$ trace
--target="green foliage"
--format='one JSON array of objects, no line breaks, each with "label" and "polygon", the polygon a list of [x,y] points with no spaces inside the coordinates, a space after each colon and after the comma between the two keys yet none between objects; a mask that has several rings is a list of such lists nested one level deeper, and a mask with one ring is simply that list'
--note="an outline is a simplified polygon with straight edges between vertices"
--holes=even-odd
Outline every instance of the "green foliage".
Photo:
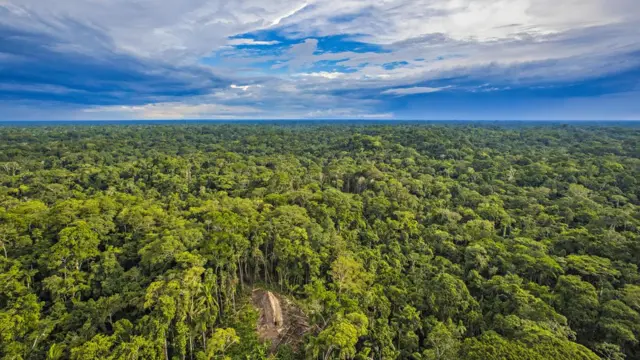
[{"label": "green foliage", "polygon": [[[636,128],[539,126],[506,127],[471,125],[381,125],[281,126],[263,125],[128,126],[0,128],[0,355],[1,359],[244,359],[377,359],[602,359],[617,360],[640,358],[640,134]],[[277,291],[299,306],[309,329],[303,334],[285,326],[296,342],[262,343],[256,331],[259,314],[251,305],[251,289],[257,286]]]}]

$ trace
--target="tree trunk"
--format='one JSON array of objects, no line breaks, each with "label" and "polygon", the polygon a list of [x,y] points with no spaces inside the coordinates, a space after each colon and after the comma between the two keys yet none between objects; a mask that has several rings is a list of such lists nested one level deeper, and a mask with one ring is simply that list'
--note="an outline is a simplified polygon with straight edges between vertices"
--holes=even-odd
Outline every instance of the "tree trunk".
[{"label": "tree trunk", "polygon": [[333,349],[333,345],[331,345],[327,351],[326,351],[324,356],[323,357],[324,360],[328,360],[331,353],[332,353]]},{"label": "tree trunk", "polygon": [[235,294],[235,289],[232,289],[232,293],[231,293],[233,309],[234,313],[236,312]]},{"label": "tree trunk", "polygon": [[207,349],[206,336],[205,331],[202,331],[203,348],[205,353],[206,353]]}]

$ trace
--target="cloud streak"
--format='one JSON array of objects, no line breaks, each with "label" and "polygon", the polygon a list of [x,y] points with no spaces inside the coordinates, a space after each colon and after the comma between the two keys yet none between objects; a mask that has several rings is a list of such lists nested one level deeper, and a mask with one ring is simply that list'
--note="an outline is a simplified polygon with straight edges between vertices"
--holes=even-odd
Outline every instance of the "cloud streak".
[{"label": "cloud streak", "polygon": [[386,90],[381,93],[383,94],[396,95],[398,96],[433,93],[445,90],[450,87],[437,88],[429,87],[412,87],[408,88],[399,88]]},{"label": "cloud streak", "polygon": [[[27,108],[19,104],[44,104],[60,116],[118,117],[167,118],[246,117],[394,117],[413,116],[424,119],[434,116],[434,100],[453,108],[472,107],[478,100],[500,102],[513,115],[536,109],[501,102],[502,97],[512,97],[512,104],[564,100],[573,104],[589,98],[605,107],[612,103],[609,96],[618,96],[611,113],[627,117],[635,108],[624,94],[637,91],[640,77],[639,7],[635,0],[365,0],[242,0],[231,2],[220,0],[189,0],[179,1],[115,0],[103,3],[86,0],[62,0],[54,3],[42,0],[0,0],[0,110],[17,117],[30,118]],[[586,115],[575,105],[572,110],[577,118]]]}]

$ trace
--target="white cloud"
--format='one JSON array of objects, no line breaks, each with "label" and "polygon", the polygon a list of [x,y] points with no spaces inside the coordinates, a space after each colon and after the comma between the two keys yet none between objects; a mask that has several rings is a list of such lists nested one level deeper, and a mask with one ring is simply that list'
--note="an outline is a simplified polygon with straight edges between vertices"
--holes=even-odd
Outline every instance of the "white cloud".
[{"label": "white cloud", "polygon": [[[230,36],[281,25],[291,36],[300,37],[331,35],[352,35],[365,41],[393,46],[394,53],[383,55],[390,58],[398,54],[434,57],[455,54],[464,57],[481,55],[483,61],[504,61],[493,49],[507,46],[513,49],[511,57],[520,52],[519,45],[510,41],[521,41],[534,49],[525,49],[525,55],[535,53],[537,58],[558,58],[554,51],[577,53],[576,49],[549,48],[547,41],[551,36],[596,27],[617,26],[616,40],[624,41],[636,37],[640,14],[636,0],[336,0],[240,0],[231,2],[220,0],[151,1],[145,0],[114,0],[110,1],[66,0],[52,2],[44,0],[3,0],[0,6],[7,11],[0,13],[0,22],[23,28],[44,31],[58,37],[66,37],[76,50],[85,52],[105,47],[178,63],[193,62],[226,45],[272,45],[278,41],[262,41],[243,38],[228,40]],[[290,53],[292,67],[300,67],[307,63],[295,59],[309,57],[316,49],[317,43],[305,42]],[[611,43],[613,38],[578,45],[581,54],[590,54],[603,43]],[[442,37],[441,43],[433,44],[423,38],[436,34]],[[338,16],[351,16],[350,21],[331,21]],[[80,31],[69,24],[81,24],[85,31]],[[638,40],[633,40],[632,45],[638,48]]]},{"label": "white cloud", "polygon": [[138,106],[104,106],[85,109],[84,112],[89,113],[111,114],[117,118],[148,119],[210,119],[234,117],[238,115],[243,115],[258,114],[260,111],[252,107],[244,106],[229,106],[217,104],[193,104],[174,102],[168,103],[157,103]]},{"label": "white cloud", "polygon": [[85,116],[74,116],[83,119],[89,118],[114,120],[127,119],[171,120],[190,119],[266,119],[271,118],[294,119],[312,118],[325,119],[345,119],[349,118],[370,119],[384,119],[393,117],[393,113],[386,112],[382,113],[368,111],[364,109],[348,107],[333,107],[329,106],[313,107],[298,106],[276,107],[276,109],[250,107],[252,106],[231,106],[212,103],[186,103],[173,102],[169,103],[156,103],[137,106],[103,106],[87,108],[82,110]]},{"label": "white cloud", "polygon": [[[366,41],[383,44],[392,44],[431,34],[443,34],[446,38],[462,41],[491,41],[503,39],[521,39],[528,36],[535,37],[595,26],[628,23],[637,25],[640,15],[636,0],[369,0],[239,0],[230,2],[225,0],[193,0],[171,1],[127,0],[96,1],[84,0],[65,0],[53,2],[45,0],[4,0],[0,4],[10,15],[0,14],[0,22],[10,23],[28,28],[40,28],[61,36],[79,36],[64,30],[71,21],[102,32],[120,50],[124,49],[146,56],[166,55],[172,58],[197,58],[227,44],[267,45],[275,42],[244,39],[226,40],[231,36],[276,26],[286,26],[288,31],[298,37],[347,34],[357,36]],[[334,22],[330,19],[351,14],[351,21]],[[93,47],[88,38],[78,46]]]},{"label": "white cloud", "polygon": [[4,83],[0,83],[0,91],[11,92],[22,92],[35,93],[58,94],[80,93],[87,92],[76,89],[73,89],[62,86],[47,84],[22,84]]},{"label": "white cloud", "polygon": [[278,17],[271,22],[271,27],[277,26],[278,25],[285,19],[293,16],[297,13],[306,8],[309,5],[305,2],[303,3],[292,10]]},{"label": "white cloud", "polygon": [[[385,44],[389,44],[430,34],[443,34],[449,38],[457,40],[491,41],[496,39],[517,38],[526,34],[535,35],[556,33],[578,28],[617,23],[639,18],[635,0],[427,0],[317,0],[308,10],[287,18],[283,23],[293,27],[292,30],[309,34],[347,34],[360,35],[368,41]],[[333,17],[343,15],[352,15],[353,20],[335,23],[329,22]],[[636,16],[631,12],[635,8]]]},{"label": "white cloud", "polygon": [[393,118],[394,114],[389,112],[385,113],[368,113],[359,111],[355,111],[348,109],[327,109],[323,110],[315,110],[304,114],[304,118],[327,119],[389,119]]},{"label": "white cloud", "polygon": [[345,73],[337,72],[326,72],[322,71],[324,72],[319,72],[303,73],[295,74],[295,76],[312,77],[318,77],[328,79],[332,79],[330,80],[341,78],[341,77],[345,77],[347,75]]},{"label": "white cloud", "polygon": [[[107,110],[133,117],[201,117],[287,114],[301,116],[329,111],[376,116],[380,103],[349,97],[360,91],[399,96],[441,91],[447,87],[426,87],[438,80],[454,78],[477,79],[490,84],[484,89],[506,89],[509,85],[532,86],[547,82],[577,81],[619,72],[640,66],[640,41],[637,35],[640,13],[637,0],[239,0],[184,0],[180,1],[122,0],[99,1],[89,0],[0,0],[0,25],[30,32],[43,33],[60,40],[54,45],[57,51],[87,54],[100,58],[101,54],[126,52],[142,59],[167,63],[174,68],[201,63],[202,58],[222,49],[235,55],[227,61],[223,59],[207,70],[222,74],[232,85],[201,98],[201,94],[185,101],[142,106],[97,108],[103,115]],[[359,53],[349,51],[320,53],[318,37],[344,34],[352,39],[382,45],[388,51]],[[275,40],[232,38],[256,30],[278,28],[281,36],[304,40],[281,53],[269,53],[267,46],[281,43]],[[352,68],[350,72],[314,68],[313,63],[324,61],[340,61],[340,67]],[[393,61],[406,61],[408,65],[389,70],[382,66]],[[8,54],[0,54],[0,61],[23,61]],[[258,62],[275,63],[272,67],[251,65]],[[231,48],[240,45],[256,46],[249,49]],[[61,90],[45,84],[40,89]],[[465,88],[455,85],[456,92]],[[203,81],[196,76],[193,83]]]},{"label": "white cloud", "polygon": [[[331,52],[319,53],[316,39],[307,39],[280,56],[247,53],[246,57],[233,57],[232,62],[243,63],[277,60],[273,70],[289,66],[290,73],[303,88],[328,91],[343,89],[360,89],[400,87],[420,87],[423,83],[449,77],[478,77],[491,82],[498,82],[503,89],[509,84],[525,86],[535,83],[573,81],[603,76],[640,66],[640,58],[631,54],[640,51],[636,28],[640,17],[635,0],[567,0],[561,1],[539,0],[345,0],[311,1],[304,9],[284,18],[280,24],[289,35],[296,38],[317,37],[328,35],[351,35],[356,39],[385,45],[386,52],[380,53]],[[319,61],[340,61],[340,66],[351,68],[352,72],[326,71],[313,71],[313,64]],[[384,64],[395,61],[407,61],[408,65],[389,70],[382,68]],[[337,16],[345,16],[349,21],[333,21]],[[415,61],[418,57],[426,60]],[[259,70],[266,75],[270,72]]]},{"label": "white cloud", "polygon": [[421,94],[439,92],[449,88],[449,87],[436,88],[432,87],[411,87],[407,88],[399,88],[386,90],[382,92],[382,94],[395,95],[401,96],[408,95]]},{"label": "white cloud", "polygon": [[237,89],[241,90],[245,92],[252,88],[259,88],[263,86],[259,84],[255,85],[237,85],[233,84],[229,86],[232,89]]},{"label": "white cloud", "polygon": [[379,100],[348,98],[316,91],[312,88],[306,88],[297,81],[271,78],[259,84],[239,85],[232,85],[207,95],[192,97],[181,102],[161,102],[136,106],[102,106],[85,109],[83,113],[91,118],[108,119],[208,119],[244,118],[249,119],[282,118],[298,119],[307,118],[387,118],[391,116],[389,112],[377,110],[382,104]]},{"label": "white cloud", "polygon": [[[128,0],[94,1],[88,0],[61,0],[54,3],[46,0],[5,0],[4,4],[0,2],[0,24],[12,25],[20,28],[43,31],[55,36],[71,39],[74,44],[86,51],[95,50],[97,39],[88,37],[83,40],[76,26],[81,25],[87,29],[93,29],[106,37],[100,41],[105,41],[117,51],[126,51],[140,56],[151,57],[161,57],[174,62],[194,61],[227,44],[228,37],[272,26],[275,21],[294,13],[293,11],[300,8],[302,2],[289,0],[277,0],[266,2],[259,0],[244,0],[229,2],[225,0],[192,0],[170,1]],[[4,14],[1,8],[5,9],[10,14]]]},{"label": "white cloud", "polygon": [[278,41],[258,41],[253,39],[243,38],[236,38],[238,39],[233,39],[229,40],[228,44],[232,46],[239,46],[243,45],[256,46],[264,46],[275,45],[281,43]]},{"label": "white cloud", "polygon": [[275,67],[277,68],[282,67],[288,65],[290,69],[297,69],[305,66],[310,64],[314,62],[313,56],[317,48],[318,40],[316,39],[310,38],[301,43],[291,46],[287,53],[286,58],[287,56],[289,60],[280,64]]}]

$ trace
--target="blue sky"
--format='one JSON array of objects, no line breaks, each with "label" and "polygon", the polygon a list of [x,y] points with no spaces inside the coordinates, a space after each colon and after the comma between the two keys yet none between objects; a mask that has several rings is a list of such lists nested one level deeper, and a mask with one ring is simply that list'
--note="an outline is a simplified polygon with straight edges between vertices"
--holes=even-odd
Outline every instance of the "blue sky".
[{"label": "blue sky", "polygon": [[109,0],[0,0],[0,120],[105,119],[294,119],[311,118],[334,119],[548,119],[640,120],[640,3],[636,0],[199,0]]}]

